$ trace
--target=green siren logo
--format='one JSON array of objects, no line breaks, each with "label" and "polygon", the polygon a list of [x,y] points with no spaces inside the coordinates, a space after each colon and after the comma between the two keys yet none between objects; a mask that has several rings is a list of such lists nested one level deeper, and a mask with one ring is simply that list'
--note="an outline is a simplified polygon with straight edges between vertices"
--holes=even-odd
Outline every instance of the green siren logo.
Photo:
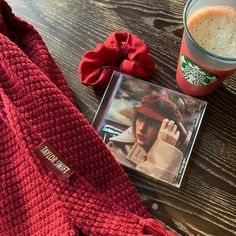
[{"label": "green siren logo", "polygon": [[185,55],[182,55],[181,58],[181,69],[184,76],[187,81],[192,84],[196,86],[203,86],[211,84],[217,80],[217,76],[205,70],[197,65]]}]

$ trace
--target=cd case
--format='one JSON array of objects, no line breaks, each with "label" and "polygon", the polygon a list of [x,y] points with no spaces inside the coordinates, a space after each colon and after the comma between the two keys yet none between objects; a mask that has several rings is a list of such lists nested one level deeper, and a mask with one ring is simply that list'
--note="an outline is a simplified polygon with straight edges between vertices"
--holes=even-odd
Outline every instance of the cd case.
[{"label": "cd case", "polygon": [[167,183],[176,187],[180,187],[200,125],[202,121],[207,104],[206,102],[184,94],[165,88],[159,86],[118,72],[114,72],[100,104],[95,117],[93,121],[93,125],[117,161],[122,165],[137,171],[147,177]]}]

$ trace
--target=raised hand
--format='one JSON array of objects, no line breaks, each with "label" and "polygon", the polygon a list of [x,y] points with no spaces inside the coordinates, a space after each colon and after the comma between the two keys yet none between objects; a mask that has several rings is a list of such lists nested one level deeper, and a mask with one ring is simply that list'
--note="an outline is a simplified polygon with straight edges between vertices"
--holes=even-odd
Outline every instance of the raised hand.
[{"label": "raised hand", "polygon": [[177,125],[175,124],[173,120],[164,119],[162,122],[162,124],[158,133],[157,140],[158,142],[163,141],[172,145],[175,146],[179,138],[180,134],[180,133],[177,129]]}]

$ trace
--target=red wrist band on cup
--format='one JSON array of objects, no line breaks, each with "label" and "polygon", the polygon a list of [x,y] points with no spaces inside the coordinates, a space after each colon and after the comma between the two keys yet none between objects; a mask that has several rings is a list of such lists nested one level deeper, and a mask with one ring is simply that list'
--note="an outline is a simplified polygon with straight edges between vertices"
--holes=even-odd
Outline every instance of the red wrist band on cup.
[{"label": "red wrist band on cup", "polygon": [[104,44],[99,44],[94,50],[86,52],[81,61],[78,67],[78,70],[80,77],[81,82],[86,85],[92,86],[96,86],[101,88],[105,88],[108,83],[113,70],[117,70],[135,77],[146,78],[150,76],[155,66],[153,59],[148,55],[149,48],[144,42],[135,35],[128,32],[114,32],[109,35]]}]

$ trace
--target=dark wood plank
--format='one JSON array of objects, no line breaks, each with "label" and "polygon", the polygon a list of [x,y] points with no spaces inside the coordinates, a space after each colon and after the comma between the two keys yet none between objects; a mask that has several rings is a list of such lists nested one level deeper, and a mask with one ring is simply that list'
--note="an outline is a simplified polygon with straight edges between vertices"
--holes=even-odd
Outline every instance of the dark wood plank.
[{"label": "dark wood plank", "polygon": [[[175,75],[181,38],[183,30],[182,14],[186,0],[169,0],[163,1],[159,0],[97,0],[61,0],[57,1],[49,0],[8,0],[15,13],[34,25],[40,32],[48,47],[64,74],[74,94],[79,108],[91,123],[99,103],[99,98],[93,88],[82,85],[79,81],[77,67],[84,53],[88,50],[93,50],[99,42],[103,42],[112,31],[128,31],[134,33],[146,42],[150,47],[150,53],[156,63],[157,67],[150,79],[151,82],[179,91],[175,81]],[[179,189],[145,180],[136,173],[129,171],[130,176],[140,193],[152,214],[181,235],[197,235],[195,234],[221,236],[236,235],[236,180],[235,176],[236,168],[236,81],[234,77],[226,81],[217,91],[204,98],[209,103],[204,120],[199,133],[181,188]]]}]

